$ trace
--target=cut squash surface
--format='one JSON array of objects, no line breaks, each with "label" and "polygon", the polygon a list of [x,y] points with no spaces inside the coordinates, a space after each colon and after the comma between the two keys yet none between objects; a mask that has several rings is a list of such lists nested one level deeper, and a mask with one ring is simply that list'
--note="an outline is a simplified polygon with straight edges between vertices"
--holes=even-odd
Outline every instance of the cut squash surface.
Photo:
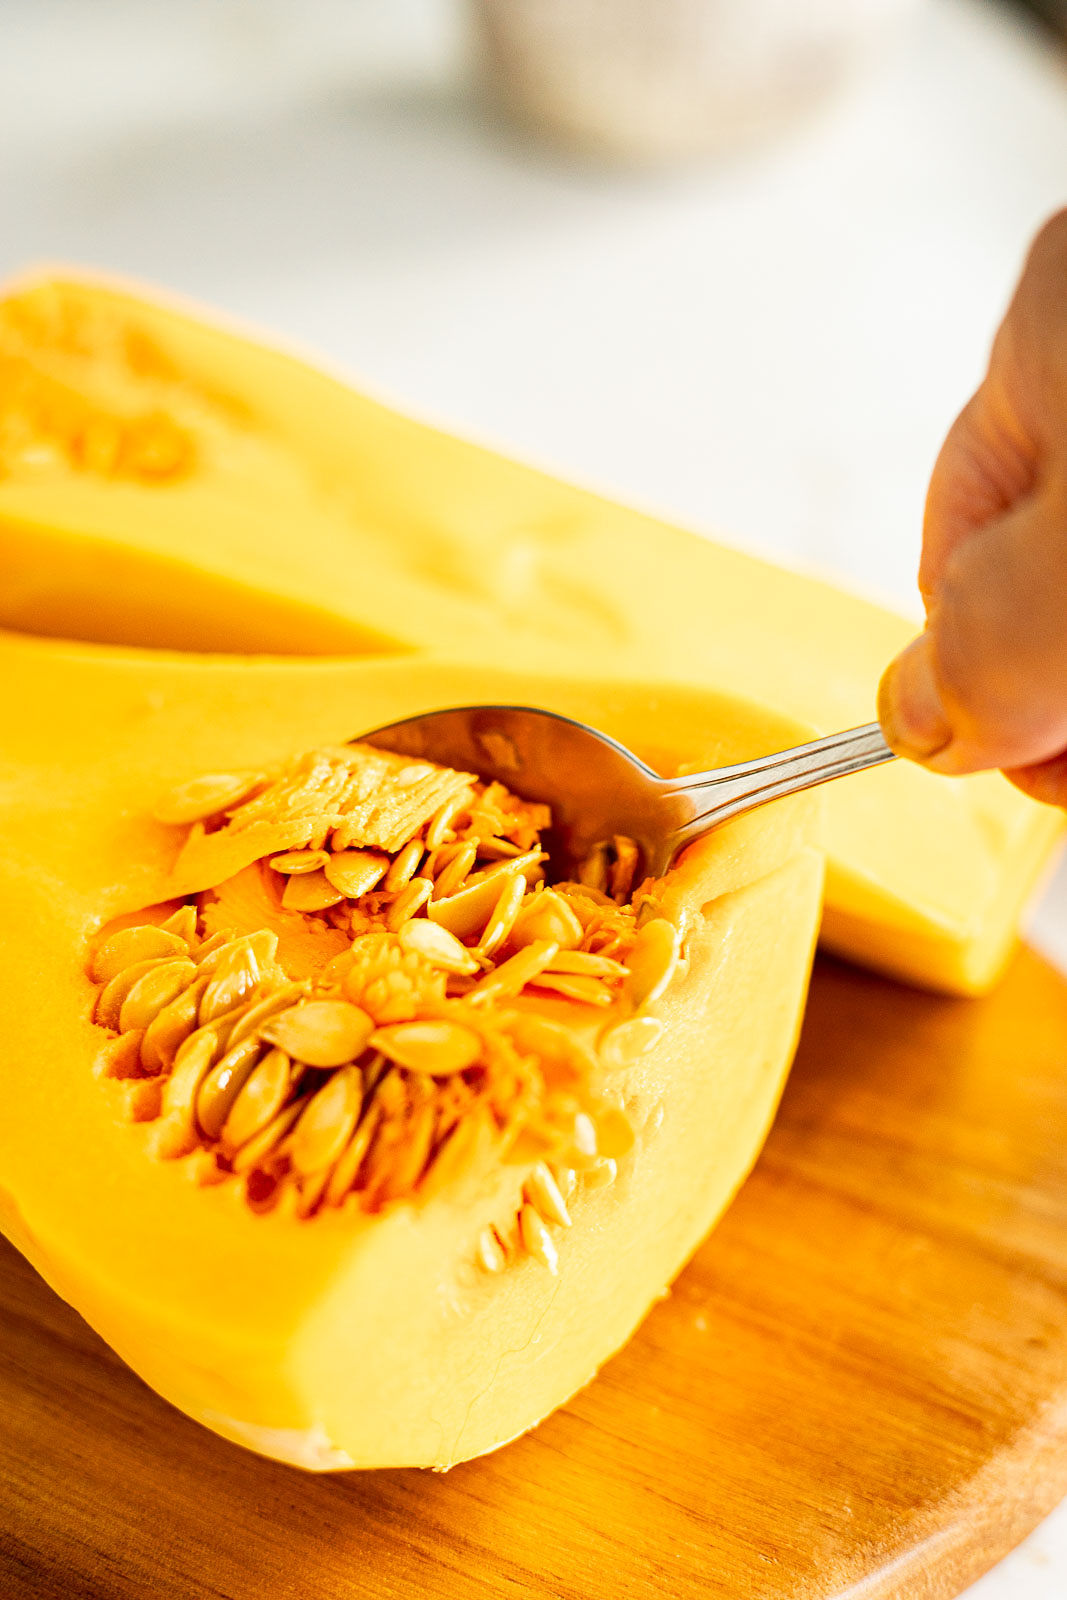
[{"label": "cut squash surface", "polygon": [[[105,283],[55,277],[16,288],[0,308],[0,623],[41,633],[169,647],[319,654],[429,651],[532,671],[691,684],[750,700],[806,737],[871,719],[880,672],[914,630],[912,623],[828,586],[711,543],[397,415],[301,361],[169,306]],[[1059,815],[1024,798],[997,774],[949,781],[900,762],[832,787],[825,802],[829,864],[824,940],[835,951],[923,985],[967,993],[987,989],[1009,957],[1020,912],[1063,828]]]},{"label": "cut squash surface", "polygon": [[[309,1468],[448,1464],[499,1446],[565,1401],[625,1339],[717,1218],[751,1165],[773,1114],[796,1039],[821,901],[818,795],[797,796],[730,824],[686,853],[663,881],[639,886],[627,878],[624,840],[605,887],[544,883],[540,811],[471,775],[389,762],[352,744],[363,731],[440,703],[484,699],[541,704],[596,723],[662,766],[740,758],[789,737],[789,723],[724,696],[402,659],[328,663],[182,658],[2,635],[0,673],[7,692],[1,808],[0,917],[5,1115],[0,1121],[0,1223],[43,1274],[150,1384],[191,1415],[239,1443]],[[281,813],[302,823],[283,851],[247,854],[253,829]],[[361,1105],[392,1140],[359,1147]],[[374,807],[361,798],[374,761]]]}]

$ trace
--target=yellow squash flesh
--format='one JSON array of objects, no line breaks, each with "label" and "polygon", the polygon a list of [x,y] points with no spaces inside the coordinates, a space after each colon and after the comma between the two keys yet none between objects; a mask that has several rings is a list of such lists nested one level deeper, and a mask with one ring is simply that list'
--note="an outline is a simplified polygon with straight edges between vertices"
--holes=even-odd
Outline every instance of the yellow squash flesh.
[{"label": "yellow squash flesh", "polygon": [[[689,965],[655,1007],[667,1028],[658,1046],[618,1075],[637,1140],[612,1187],[578,1192],[573,1227],[559,1234],[559,1277],[525,1257],[494,1277],[474,1265],[479,1233],[520,1192],[526,1168],[482,1162],[434,1194],[369,1217],[348,1209],[301,1221],[288,1214],[252,1215],[234,1182],[198,1187],[188,1161],[157,1159],[147,1126],[123,1119],[117,1085],[98,1070],[103,1033],[92,1021],[86,954],[100,924],[165,897],[181,833],[149,819],[162,793],[204,772],[260,767],[311,746],[333,744],[434,703],[483,697],[538,702],[594,722],[659,760],[738,758],[788,737],[789,725],[744,702],[692,691],[498,672],[425,660],[282,663],[182,658],[0,635],[0,680],[5,685],[4,782],[0,790],[0,1033],[5,1112],[0,1119],[0,1225],[52,1284],[158,1392],[212,1429],[266,1454],[313,1469],[408,1464],[442,1466],[491,1449],[531,1426],[575,1391],[627,1337],[717,1218],[750,1168],[772,1117],[795,1042],[821,900],[816,796],[799,796],[738,820],[690,851],[669,876],[665,909],[690,917]],[[580,1033],[593,1027],[579,1006],[560,1001],[543,1006]]]},{"label": "yellow squash flesh", "polygon": [[[573,675],[684,683],[744,697],[789,724],[796,739],[871,719],[879,673],[914,630],[909,622],[821,583],[773,567],[621,507],[395,414],[293,357],[112,285],[56,277],[18,288],[0,308],[0,623],[41,633],[184,648],[326,654],[420,650]],[[947,781],[900,762],[834,786],[825,803],[829,865],[823,937],[830,949],[923,985],[972,994],[989,987],[1009,957],[1021,909],[1063,828],[1059,814],[1024,799],[998,775]]]}]

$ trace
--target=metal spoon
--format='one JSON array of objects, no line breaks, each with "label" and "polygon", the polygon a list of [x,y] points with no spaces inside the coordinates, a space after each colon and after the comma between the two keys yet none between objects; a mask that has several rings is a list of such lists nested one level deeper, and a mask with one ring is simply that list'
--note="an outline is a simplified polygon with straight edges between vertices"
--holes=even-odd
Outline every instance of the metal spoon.
[{"label": "metal spoon", "polygon": [[661,778],[621,744],[585,724],[540,709],[483,705],[449,709],[418,716],[372,731],[363,742],[499,780],[523,798],[544,802],[552,807],[553,827],[545,842],[555,878],[570,878],[595,848],[619,833],[634,838],[641,852],[640,874],[662,876],[681,849],[729,818],[783,796],[893,759],[876,722],[749,761],[680,778]]}]

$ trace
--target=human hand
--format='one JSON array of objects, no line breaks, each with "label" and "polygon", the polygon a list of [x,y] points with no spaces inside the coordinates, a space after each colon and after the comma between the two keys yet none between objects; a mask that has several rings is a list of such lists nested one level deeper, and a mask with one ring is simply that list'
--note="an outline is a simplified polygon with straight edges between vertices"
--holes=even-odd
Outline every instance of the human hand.
[{"label": "human hand", "polygon": [[950,430],[934,468],[927,497],[919,584],[927,610],[926,630],[888,667],[879,690],[879,717],[892,748],[939,772],[955,774],[1000,767],[1017,786],[1039,800],[1067,806],[1067,209],[1051,219],[1038,236],[994,345],[987,375]]}]

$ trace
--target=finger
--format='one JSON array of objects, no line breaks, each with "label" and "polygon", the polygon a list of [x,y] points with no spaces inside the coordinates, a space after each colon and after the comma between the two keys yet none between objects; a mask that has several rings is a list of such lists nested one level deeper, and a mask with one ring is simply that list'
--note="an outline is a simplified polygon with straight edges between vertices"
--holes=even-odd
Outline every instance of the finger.
[{"label": "finger", "polygon": [[995,355],[989,375],[953,424],[935,463],[926,499],[919,587],[926,603],[935,595],[945,565],[960,542],[1010,509],[1015,503],[1034,490],[1039,462],[1036,441],[1023,427],[1010,396],[1003,360]]},{"label": "finger", "polygon": [[950,430],[933,470],[925,507],[923,553],[918,583],[925,599],[935,594],[944,565],[960,542],[1033,492],[1044,457],[1064,453],[1062,421],[1067,399],[1067,209],[1055,215],[1037,234],[1017,287],[994,342],[987,375]]},{"label": "finger", "polygon": [[929,609],[926,631],[889,667],[880,689],[879,710],[887,738],[894,748],[942,772],[961,773],[995,767],[1021,769],[1041,766],[1067,749],[1067,497],[1058,486],[1048,486],[1001,519],[959,543],[946,562]]},{"label": "finger", "polygon": [[1015,786],[1034,799],[1052,805],[1067,807],[1067,749],[1050,760],[1033,766],[1007,770],[1005,774]]}]

